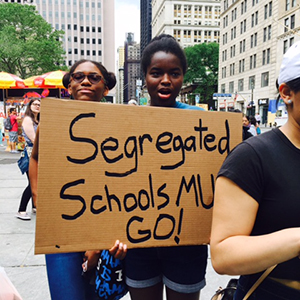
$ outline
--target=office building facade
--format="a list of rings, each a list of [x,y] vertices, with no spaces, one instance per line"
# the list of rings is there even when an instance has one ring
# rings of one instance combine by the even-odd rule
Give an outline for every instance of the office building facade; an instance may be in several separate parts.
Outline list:
[[[208,0],[204,1],[200,0],[183,0],[179,1],[165,0],[152,0],[152,35],[153,37],[163,33],[169,34],[175,37],[182,47],[192,46],[196,44],[215,42],[219,42],[220,34],[220,0]]]
[[[300,40],[299,30],[300,22],[299,0],[221,0],[221,16],[219,66],[219,79],[218,94],[214,95],[217,103],[218,110],[225,111],[229,111],[235,109],[239,109],[248,115],[260,114],[262,118],[262,123],[275,123],[274,114],[270,114],[270,107],[275,104],[278,93],[275,84],[279,71],[283,55],[293,43]],[[284,105],[280,105],[277,114],[276,124],[280,125],[287,117]]]
[[[123,87],[124,93],[123,100],[125,104],[132,99],[139,100],[139,96],[138,92],[141,86],[141,79],[140,56],[140,44],[137,44],[134,40],[134,33],[127,33],[125,45],[124,78],[124,89]]]

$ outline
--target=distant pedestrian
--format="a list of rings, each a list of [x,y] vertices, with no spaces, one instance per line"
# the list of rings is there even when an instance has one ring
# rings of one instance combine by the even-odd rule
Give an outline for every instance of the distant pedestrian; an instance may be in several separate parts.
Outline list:
[[[242,121],[243,127],[243,140],[245,140],[253,136],[254,136],[250,130],[250,124],[249,117],[244,114],[243,115]]]
[[[136,100],[135,99],[131,99],[128,103],[128,105],[137,106],[138,106],[138,104]]]
[[[22,134],[25,140],[25,146],[24,150],[27,154],[30,159],[32,149],[36,134],[37,127],[39,122],[40,108],[40,98],[32,98],[28,104],[25,112],[25,116],[22,123]],[[21,200],[18,211],[16,217],[22,220],[29,220],[32,218],[27,214],[26,210],[28,203],[32,197],[31,186],[30,186],[28,170],[27,169],[26,174],[28,180],[28,184],[23,192]],[[35,213],[36,209],[32,200],[32,212]]]
[[[256,113],[255,116],[256,122],[257,120],[258,125],[260,125],[261,121],[261,117],[259,113]]]
[[[257,122],[254,116],[250,116],[249,119],[250,127],[249,131],[251,132],[253,136],[257,136]]]
[[[5,135],[4,134],[4,126],[3,119],[1,116],[0,121],[0,146],[4,146],[3,142],[4,140]]]
[[[20,119],[17,115],[16,108],[13,107],[9,109],[9,114],[8,119],[9,117],[12,125],[12,129],[9,132],[9,138],[10,152],[13,153],[20,153],[16,150],[16,146],[18,141],[18,119]]]

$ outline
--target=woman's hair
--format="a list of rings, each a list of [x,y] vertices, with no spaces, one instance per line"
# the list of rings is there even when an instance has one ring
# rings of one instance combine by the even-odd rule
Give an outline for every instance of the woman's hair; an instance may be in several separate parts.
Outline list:
[[[257,121],[255,117],[254,116],[250,116],[249,118],[250,124],[254,125],[255,127],[257,122]]]
[[[244,117],[250,122],[249,116],[243,113],[243,117]]]
[[[30,100],[27,106],[24,116],[29,116],[33,121],[34,123],[35,121],[35,117],[31,109],[31,106],[33,102],[38,101],[40,102],[40,98],[34,97],[35,98],[30,98]],[[40,117],[40,113],[38,113],[37,115],[37,119],[39,122]]]
[[[116,78],[114,73],[110,72],[108,72],[106,68],[100,63],[95,61],[84,59],[82,59],[73,64],[73,65],[68,73],[65,74],[63,78],[63,84],[66,89],[68,89],[68,86],[70,82],[70,78],[72,73],[74,73],[75,69],[81,64],[86,62],[90,62],[94,64],[99,70],[102,74],[105,80],[105,83],[109,90],[111,90],[116,84]]]
[[[178,57],[181,63],[182,71],[183,69],[183,74],[185,74],[187,70],[187,62],[185,54],[183,50],[180,46],[179,44],[173,36],[166,34],[162,34],[152,39],[148,45],[147,45],[142,54],[141,65],[144,75],[146,75],[147,71],[147,69],[151,63],[152,58],[155,53],[161,51],[166,53],[170,53]]]

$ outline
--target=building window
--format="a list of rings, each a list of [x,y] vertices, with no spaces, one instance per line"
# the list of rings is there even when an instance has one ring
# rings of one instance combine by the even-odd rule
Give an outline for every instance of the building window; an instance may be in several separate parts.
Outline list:
[[[264,8],[264,19],[267,19],[268,13],[268,5],[265,5]]]
[[[269,17],[273,16],[272,15],[272,2],[273,1],[269,2]]]
[[[291,16],[290,29],[294,29],[295,27],[295,15],[293,15]]]
[[[78,49],[76,47],[74,50],[74,54],[78,54]]]
[[[294,43],[294,37],[291,37],[290,40],[289,47],[291,47]]]
[[[251,90],[255,88],[255,76],[250,76],[249,79],[249,85],[248,89]]]
[[[74,40],[74,42],[78,42],[78,39],[75,35]]]
[[[263,50],[262,55],[262,65],[265,65],[266,63],[266,50]]]
[[[269,25],[268,28],[268,40],[272,39],[271,38],[271,25]]]
[[[267,30],[266,26],[263,30],[263,42],[266,42],[267,38]]]
[[[232,81],[230,82],[229,83],[229,93],[234,93],[234,82]]]
[[[266,52],[266,64],[269,64],[270,62],[270,48],[268,48]]]
[[[239,73],[241,73],[245,71],[245,59],[241,59],[243,60],[239,60]]]
[[[84,50],[81,50],[81,55],[84,55]]]
[[[239,79],[238,82],[238,90],[239,92],[244,91],[244,79]]]
[[[285,40],[283,43],[283,54],[285,54],[288,48],[288,40]]]
[[[221,93],[225,93],[225,84],[221,84]]]
[[[233,76],[235,73],[235,63],[231,64],[230,65],[230,76]]]
[[[290,0],[286,0],[286,4],[285,7],[286,11],[290,9]]]
[[[269,72],[264,72],[266,73],[262,73],[261,78],[261,87],[265,87],[269,85]]]
[[[289,18],[286,18],[284,21],[284,32],[287,32],[289,29]]]

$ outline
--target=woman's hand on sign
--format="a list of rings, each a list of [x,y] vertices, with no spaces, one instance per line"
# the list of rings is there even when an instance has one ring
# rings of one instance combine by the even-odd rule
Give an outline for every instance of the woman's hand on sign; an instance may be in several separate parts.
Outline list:
[[[91,251],[86,251],[83,259],[84,263],[82,265],[83,271],[85,272],[90,270],[97,266],[98,261],[100,256],[100,250],[89,250]]]
[[[121,260],[124,259],[127,253],[127,245],[122,243],[118,240],[114,243],[116,244],[110,249],[109,250],[110,254],[114,256],[116,258]]]

